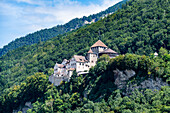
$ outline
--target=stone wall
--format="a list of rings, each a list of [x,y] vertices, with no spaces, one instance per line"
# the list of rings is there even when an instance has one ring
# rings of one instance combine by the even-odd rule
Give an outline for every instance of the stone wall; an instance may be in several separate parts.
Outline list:
[[[49,77],[49,81],[55,85],[56,86],[60,85],[61,81],[68,81],[70,79],[66,77],[59,77],[52,75],[50,76]]]

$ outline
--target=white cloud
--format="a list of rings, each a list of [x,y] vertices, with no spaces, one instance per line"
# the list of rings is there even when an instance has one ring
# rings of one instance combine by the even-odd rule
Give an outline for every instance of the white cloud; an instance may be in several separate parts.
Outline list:
[[[19,7],[13,6],[10,4],[5,3],[1,2],[0,3],[0,15],[10,16],[14,17],[18,17],[21,13],[21,8]]]
[[[8,21],[4,21],[4,24],[10,29],[12,29],[10,33],[11,34],[17,34],[14,36],[19,36],[19,35],[23,36],[29,33],[34,32],[41,29],[55,26],[59,24],[63,24],[69,21],[74,18],[78,17],[79,18],[84,16],[88,16],[88,15],[97,13],[123,0],[103,0],[101,4],[95,4],[91,2],[89,5],[84,5],[81,3],[75,0],[74,1],[68,0],[13,0],[17,3],[5,2],[3,1],[4,2],[0,2],[0,17],[2,16],[9,19],[9,23]],[[20,4],[24,3],[24,6]],[[14,37],[12,38],[16,38],[18,37]],[[1,37],[3,38],[4,37],[0,36]],[[15,32],[20,32],[18,33]]]
[[[103,0],[103,4],[106,6],[112,5],[117,3],[123,0]]]
[[[2,6],[4,10],[5,11],[4,14],[6,14],[14,16],[20,19],[20,20],[24,20],[31,24],[39,24],[43,26],[45,25],[43,24],[47,24],[52,22],[54,24],[52,25],[63,24],[76,17],[88,16],[88,15],[97,13],[107,8],[120,1],[122,0],[103,0],[103,1],[102,5],[95,4],[85,5],[80,4],[78,1],[64,0],[41,0],[15,0],[18,2],[23,2],[33,4],[38,4],[41,6],[28,6],[24,7],[17,5],[14,6],[10,4],[0,4],[0,7]],[[52,4],[47,6],[46,4]],[[5,7],[4,7],[1,5],[5,5]],[[49,27],[48,25],[47,27]],[[58,23],[59,22],[61,23]]]
[[[69,21],[70,20],[76,17],[82,17],[82,16],[87,16],[91,14],[94,14],[106,9],[107,8],[121,1],[121,0],[103,0],[103,2],[102,5],[98,5],[98,4],[93,4],[92,3],[89,5],[88,6],[80,4],[78,1],[71,1],[71,0],[16,0],[21,2],[32,3],[32,4],[39,4],[40,6],[34,7],[34,6],[32,7],[30,6],[30,7],[24,7],[24,8],[22,8],[23,13],[24,12],[23,17],[29,18],[28,19],[33,19],[33,21],[35,21],[34,18],[37,18],[36,22],[37,21],[37,23],[40,23],[42,22],[45,21],[45,22],[48,22],[48,20],[51,22],[53,21],[55,22],[55,21],[58,22],[59,21],[59,22],[62,22],[62,24]],[[31,15],[31,18],[29,17]],[[42,15],[43,15],[43,18],[42,18]],[[38,21],[38,20],[41,20],[41,21]],[[48,17],[49,19],[47,20]],[[46,4],[48,4],[48,6]],[[50,3],[51,5],[49,5]],[[34,16],[34,18],[32,18]],[[18,12],[18,10],[17,11]]]
[[[33,3],[33,1],[31,0],[15,0],[18,2],[22,2],[29,3]]]
[[[25,3],[35,5],[45,5],[45,1],[49,2],[48,1],[48,0],[43,1],[45,0],[13,0],[19,3]]]

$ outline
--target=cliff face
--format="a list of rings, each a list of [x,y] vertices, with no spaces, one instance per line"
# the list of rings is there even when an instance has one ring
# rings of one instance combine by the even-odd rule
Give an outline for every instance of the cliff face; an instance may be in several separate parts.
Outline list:
[[[129,70],[121,71],[117,69],[117,70],[112,71],[114,72],[115,86],[116,84],[117,88],[123,90],[123,94],[126,95],[130,95],[132,91],[134,91],[136,89],[145,89],[160,90],[162,86],[169,86],[168,83],[164,82],[161,78],[155,77],[157,78],[152,77],[152,76],[147,78],[141,77],[140,80],[136,80],[137,76],[136,78],[136,72],[132,70]]]

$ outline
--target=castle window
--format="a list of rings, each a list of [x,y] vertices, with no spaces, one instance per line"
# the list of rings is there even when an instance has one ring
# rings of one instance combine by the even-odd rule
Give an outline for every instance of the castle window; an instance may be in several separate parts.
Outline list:
[[[94,62],[92,61],[91,61],[92,63]]]
[[[81,63],[80,64],[81,66]]]

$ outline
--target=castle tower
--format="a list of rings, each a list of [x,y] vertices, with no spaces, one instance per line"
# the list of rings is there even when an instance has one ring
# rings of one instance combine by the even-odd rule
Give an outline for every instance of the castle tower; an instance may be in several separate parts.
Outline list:
[[[100,52],[102,52],[108,48],[101,40],[98,40],[96,43],[91,46],[91,48],[92,52],[97,54],[97,58],[98,57]]]
[[[97,54],[95,53],[90,49],[88,52],[88,56],[87,56],[89,63],[90,68],[91,67],[96,65],[97,59]]]

